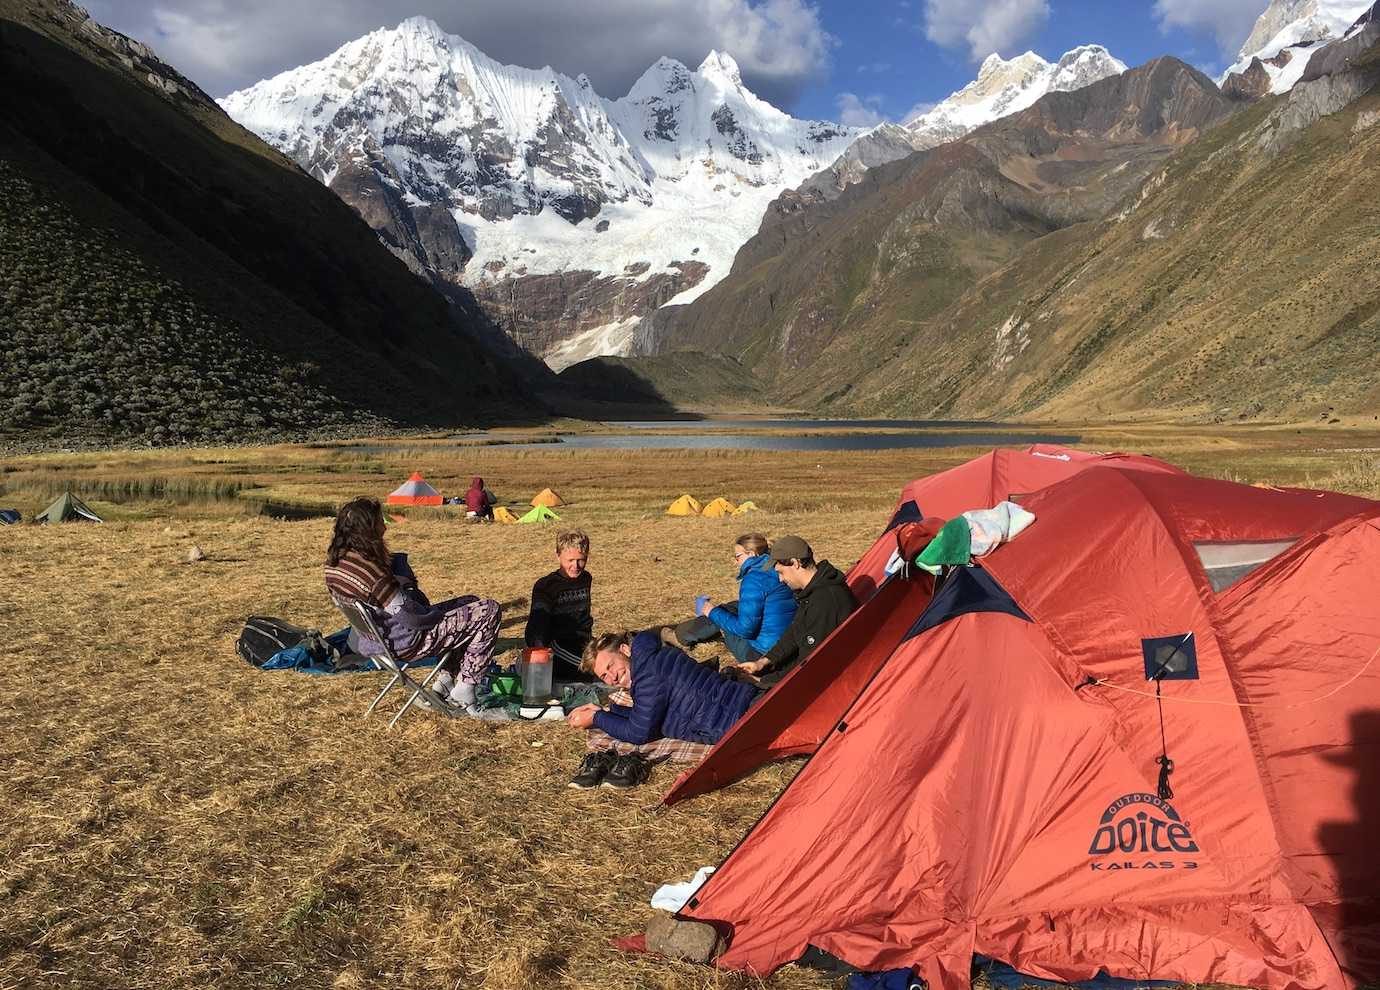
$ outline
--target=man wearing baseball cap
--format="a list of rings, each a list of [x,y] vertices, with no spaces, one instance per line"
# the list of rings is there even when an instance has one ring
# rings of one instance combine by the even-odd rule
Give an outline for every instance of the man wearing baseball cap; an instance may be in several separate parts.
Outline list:
[[[759,660],[737,665],[737,670],[757,676],[759,685],[771,687],[808,655],[853,612],[858,603],[845,582],[844,574],[826,560],[816,561],[811,546],[799,536],[787,535],[772,541],[766,566],[774,568],[782,582],[791,588],[797,602],[796,615],[777,643]]]

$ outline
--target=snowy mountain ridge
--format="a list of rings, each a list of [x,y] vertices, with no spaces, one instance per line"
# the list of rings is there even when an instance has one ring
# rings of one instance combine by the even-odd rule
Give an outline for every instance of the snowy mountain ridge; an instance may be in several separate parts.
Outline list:
[[[588,334],[605,347],[611,330],[672,297],[686,302],[727,274],[737,248],[756,231],[769,201],[835,160],[862,130],[825,122],[797,120],[750,93],[732,56],[715,50],[693,71],[675,59],[661,58],[618,100],[603,99],[585,77],[504,65],[422,16],[347,43],[331,55],[225,97],[220,103],[229,114],[353,203],[397,252],[411,255],[421,269],[473,287],[481,297],[510,280],[580,271],[637,288],[604,307],[597,325],[578,319],[533,346],[543,355],[577,334]]]
[[[978,127],[1027,108],[1048,93],[1073,91],[1127,70],[1127,66],[1101,45],[1083,45],[1067,52],[1052,64],[1031,50],[1006,61],[997,54],[989,55],[983,63],[976,79],[932,108],[905,121],[903,126],[914,135],[917,150],[935,146],[962,137]]]
[[[1342,37],[1359,17],[1371,6],[1373,0],[1273,0],[1260,16],[1238,54],[1238,60],[1222,73],[1218,83],[1223,83],[1232,75],[1246,73],[1254,59],[1259,59],[1269,79],[1269,92],[1273,94],[1288,92],[1300,79],[1311,55],[1322,43]]]

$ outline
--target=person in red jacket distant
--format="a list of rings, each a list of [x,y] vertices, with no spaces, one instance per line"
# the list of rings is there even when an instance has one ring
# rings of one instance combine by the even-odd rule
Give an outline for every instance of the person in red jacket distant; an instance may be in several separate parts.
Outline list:
[[[493,494],[485,487],[483,479],[476,475],[472,480],[470,486],[465,495],[465,503],[469,518],[493,521],[493,506],[496,500]]]

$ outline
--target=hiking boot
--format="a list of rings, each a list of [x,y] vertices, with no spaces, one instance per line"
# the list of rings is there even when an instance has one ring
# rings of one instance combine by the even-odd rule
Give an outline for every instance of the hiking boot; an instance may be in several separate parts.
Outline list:
[[[651,769],[649,762],[637,752],[625,755],[618,756],[608,771],[602,782],[602,786],[618,789],[627,789],[640,785],[648,779]]]
[[[679,649],[686,649],[679,640],[673,627],[669,626],[663,626],[660,631],[660,638],[663,644],[669,646]]]
[[[616,754],[606,751],[593,751],[586,754],[568,786],[577,789],[592,789],[602,782],[617,759]]]

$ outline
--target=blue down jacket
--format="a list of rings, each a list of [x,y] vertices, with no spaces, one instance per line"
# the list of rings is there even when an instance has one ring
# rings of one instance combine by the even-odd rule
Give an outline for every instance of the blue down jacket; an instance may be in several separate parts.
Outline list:
[[[754,686],[725,678],[712,668],[696,662],[680,650],[663,644],[655,632],[643,632],[634,637],[631,646],[632,708],[614,705],[611,710],[595,713],[593,726],[627,743],[640,744],[664,737],[709,743],[716,742],[745,712],[758,692]]]
[[[773,647],[790,624],[796,612],[797,602],[791,590],[781,582],[774,569],[768,566],[768,555],[764,554],[744,560],[738,575],[740,583],[737,614],[720,606],[711,610],[708,617],[719,629],[748,641],[750,646],[761,655]]]

